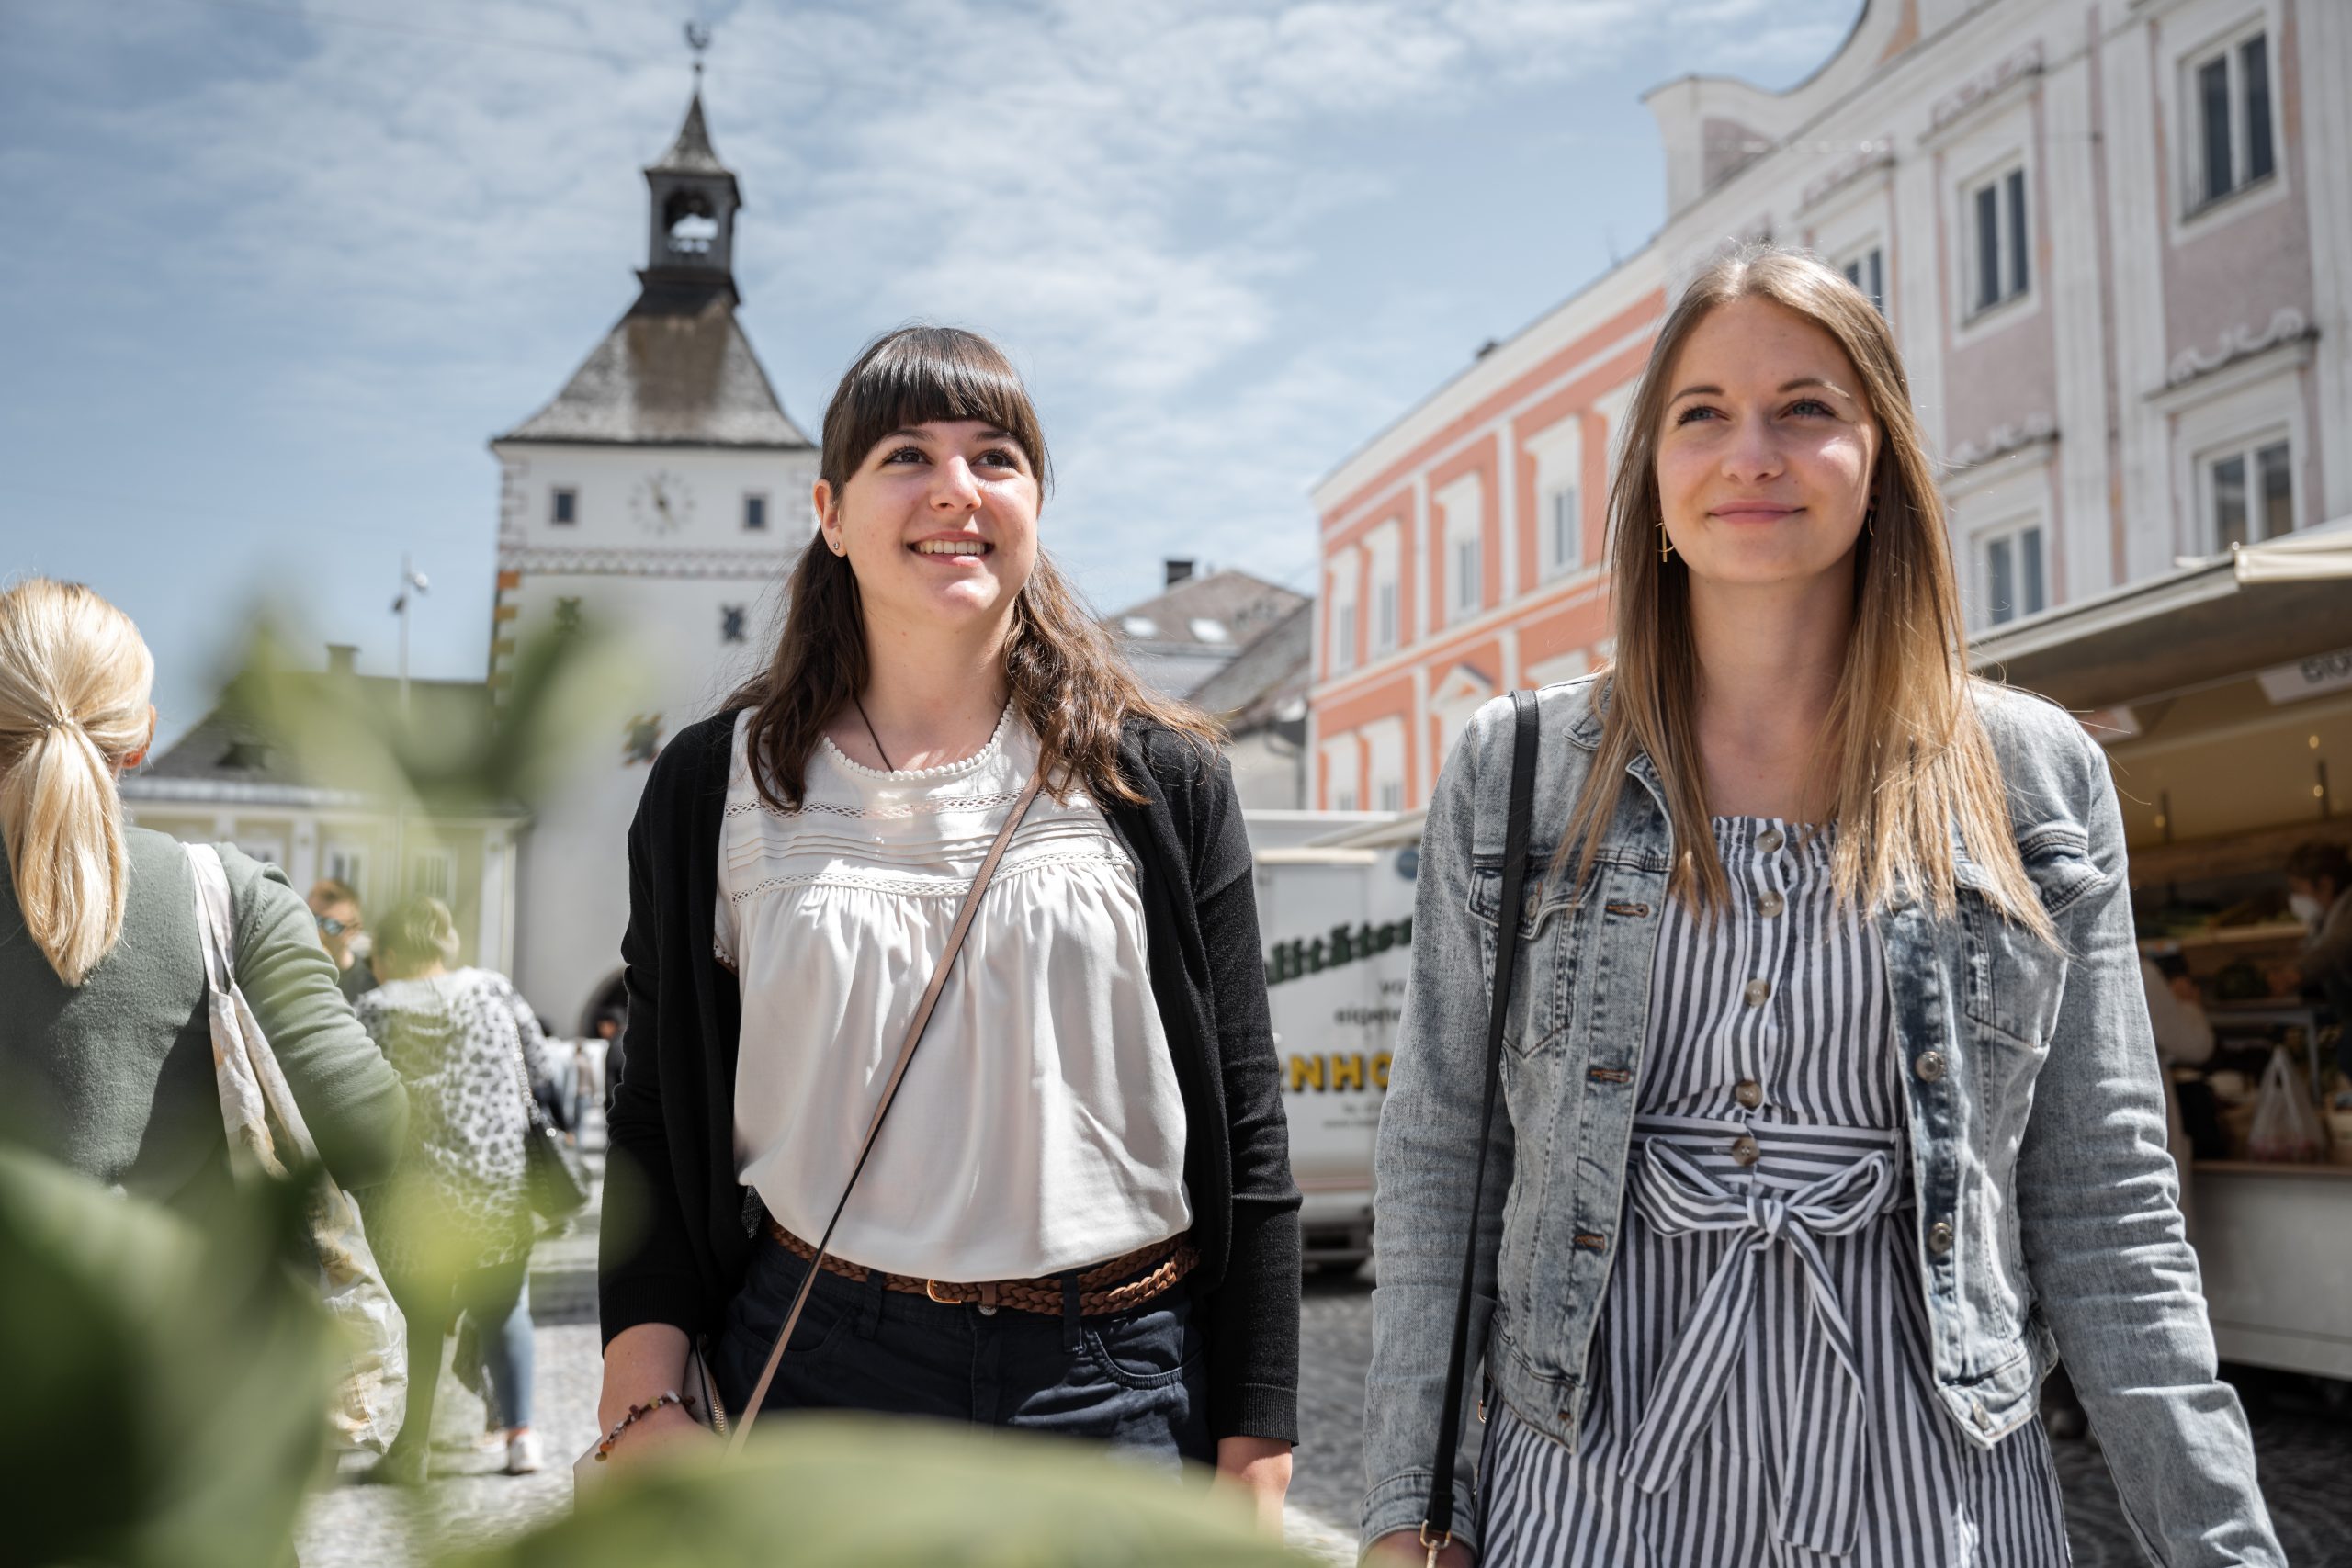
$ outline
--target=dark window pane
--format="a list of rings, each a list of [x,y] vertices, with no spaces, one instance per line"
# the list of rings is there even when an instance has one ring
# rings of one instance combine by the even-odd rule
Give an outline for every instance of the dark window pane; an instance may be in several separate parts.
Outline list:
[[[1991,624],[2003,625],[2016,616],[2011,543],[2007,537],[1990,541],[1987,549],[1987,586]]]
[[[552,492],[552,503],[551,521],[559,525],[572,525],[576,519],[576,492],[570,490],[557,490]]]
[[[2283,441],[2261,448],[2256,455],[2260,489],[2261,537],[2266,539],[2280,537],[2294,528],[2289,445]]]
[[[2226,58],[2212,61],[2199,68],[2197,74],[2203,164],[2203,198],[2210,200],[2227,193],[2234,186],[2228,83],[2228,63]]]
[[[1866,290],[1875,307],[1884,315],[1883,266],[1883,253],[1876,248],[1868,254],[1868,280]]]
[[[2215,462],[2212,470],[2213,502],[2217,547],[2223,549],[2247,541],[2246,464],[2244,457],[2233,457]]]
[[[2245,96],[2247,157],[2245,177],[2247,181],[2260,180],[2274,172],[2269,87],[2267,59],[2267,36],[2257,34],[2240,47],[2240,63]]]
[[[2041,534],[2039,526],[2023,530],[2019,539],[2019,547],[2022,581],[2020,613],[2029,615],[2038,613],[2045,607]]]
[[[743,525],[745,529],[751,531],[763,531],[767,527],[766,500],[764,496],[752,495],[745,497]]]
[[[2012,172],[2007,178],[2007,213],[2009,227],[2008,243],[2011,263],[2011,271],[2005,297],[2024,292],[2029,284],[2028,248],[2024,172]]]
[[[1977,308],[1982,309],[1997,302],[2000,299],[1998,269],[2000,254],[1997,229],[1997,190],[1988,186],[1976,193],[1975,209],[1978,276],[1975,295]]]

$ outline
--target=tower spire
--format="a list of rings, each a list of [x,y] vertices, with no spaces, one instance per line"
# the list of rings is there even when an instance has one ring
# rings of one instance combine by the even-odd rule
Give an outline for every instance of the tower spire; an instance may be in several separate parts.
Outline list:
[[[698,21],[685,24],[685,40],[694,53],[694,87],[685,118],[670,148],[645,173],[650,187],[649,257],[643,278],[650,295],[657,289],[682,305],[719,293],[738,299],[731,273],[732,230],[742,198],[734,174],[720,161],[711,142],[700,93],[704,54],[710,42],[710,28]]]

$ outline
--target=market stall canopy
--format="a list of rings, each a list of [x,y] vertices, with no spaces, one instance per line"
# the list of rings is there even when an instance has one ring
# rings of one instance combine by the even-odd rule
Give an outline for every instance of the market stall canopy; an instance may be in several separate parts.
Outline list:
[[[1972,666],[2075,709],[2095,708],[2151,699],[2342,649],[2352,640],[2352,516],[2271,541],[2233,547],[2230,553],[2092,598],[1981,637],[1971,647]]]

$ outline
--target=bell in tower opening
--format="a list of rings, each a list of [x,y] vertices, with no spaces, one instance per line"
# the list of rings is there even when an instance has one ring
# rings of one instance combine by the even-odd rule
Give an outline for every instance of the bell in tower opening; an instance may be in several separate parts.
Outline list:
[[[710,142],[698,85],[682,128],[670,149],[644,172],[649,185],[650,225],[648,263],[642,277],[649,291],[737,294],[730,271],[733,227],[742,198],[734,175],[720,163]]]

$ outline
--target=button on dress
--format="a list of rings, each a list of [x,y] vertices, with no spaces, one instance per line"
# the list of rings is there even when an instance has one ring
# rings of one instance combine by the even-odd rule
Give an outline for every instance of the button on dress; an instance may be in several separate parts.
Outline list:
[[[2038,1418],[1986,1450],[1969,1439],[1935,1399],[1905,1135],[1905,1063],[1895,1060],[1883,950],[1873,924],[1833,904],[1832,833],[1757,818],[1717,818],[1713,828],[1731,885],[1731,906],[1713,920],[1669,902],[1658,933],[1620,1245],[1588,1363],[1591,1388],[1574,1450],[1521,1423],[1497,1400],[1482,1458],[1483,1568],[1592,1565],[1889,1568],[2052,1568],[2070,1562],[2055,1472]]]

